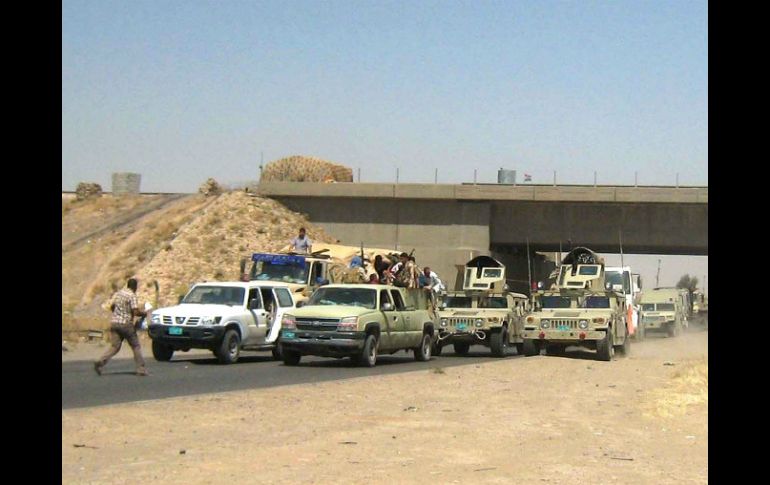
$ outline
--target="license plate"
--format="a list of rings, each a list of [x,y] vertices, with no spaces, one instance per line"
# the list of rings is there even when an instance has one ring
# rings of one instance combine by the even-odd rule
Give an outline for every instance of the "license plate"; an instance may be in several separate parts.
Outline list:
[[[283,333],[283,337],[291,339],[296,338],[295,332],[288,331],[284,331]]]
[[[172,327],[168,329],[168,334],[171,335],[182,335],[183,333],[183,328],[179,327]]]
[[[466,325],[462,323],[458,324],[457,323],[456,329],[460,331],[464,331],[466,329]]]
[[[558,327],[558,330],[562,331],[566,331],[570,330],[570,327],[568,326],[563,325]]]

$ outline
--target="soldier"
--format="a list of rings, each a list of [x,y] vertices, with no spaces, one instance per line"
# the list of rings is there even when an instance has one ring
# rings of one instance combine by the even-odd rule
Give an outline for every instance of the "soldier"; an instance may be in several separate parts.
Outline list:
[[[138,283],[134,277],[127,281],[127,287],[119,291],[113,296],[111,306],[112,313],[110,335],[110,349],[98,360],[94,364],[94,370],[101,376],[103,368],[110,359],[119,352],[124,339],[128,341],[133,351],[136,370],[136,375],[141,376],[149,375],[145,367],[140,344],[133,321],[133,317],[146,317],[146,312],[139,309],[136,294]]]

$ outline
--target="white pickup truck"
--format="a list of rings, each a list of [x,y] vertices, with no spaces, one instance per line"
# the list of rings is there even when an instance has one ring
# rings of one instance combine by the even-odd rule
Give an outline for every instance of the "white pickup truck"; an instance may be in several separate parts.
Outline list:
[[[159,361],[169,361],[176,350],[186,351],[195,348],[211,350],[221,363],[228,364],[237,362],[241,350],[271,350],[275,359],[281,360],[280,348],[278,344],[283,313],[296,307],[295,300],[288,286],[279,283],[251,281],[247,282],[209,282],[195,284],[178,305],[157,309],[152,312],[148,332],[152,340],[152,350],[154,358]]]

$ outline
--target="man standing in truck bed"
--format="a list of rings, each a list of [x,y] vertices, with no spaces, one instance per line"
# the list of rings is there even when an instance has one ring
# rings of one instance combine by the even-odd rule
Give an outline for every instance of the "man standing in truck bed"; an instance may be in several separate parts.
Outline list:
[[[309,254],[312,250],[312,241],[306,236],[306,232],[304,227],[299,228],[299,235],[295,238],[290,241],[291,249],[289,250],[299,253]]]

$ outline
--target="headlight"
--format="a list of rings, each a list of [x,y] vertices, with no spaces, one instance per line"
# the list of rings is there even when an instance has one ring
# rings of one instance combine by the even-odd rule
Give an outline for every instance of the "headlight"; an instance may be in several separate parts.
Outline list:
[[[283,329],[296,329],[296,323],[295,319],[292,315],[286,314],[285,314],[282,320],[281,325]]]
[[[151,323],[154,324],[160,324],[161,322],[161,318],[159,314],[153,313],[151,316]]]
[[[542,320],[541,321],[541,328],[546,329],[550,327],[550,321],[546,319]]]
[[[341,319],[337,327],[337,331],[352,332],[358,330],[358,317],[354,316],[352,317],[348,317]]]
[[[588,320],[580,320],[579,323],[579,328],[582,329],[587,329],[589,324]]]
[[[205,317],[201,318],[201,324],[204,325],[209,325],[218,324],[221,320],[222,316],[218,316],[216,317]]]
[[[475,321],[475,326],[477,327],[481,327],[483,325],[484,321],[484,319],[478,318]]]
[[[441,318],[440,321],[440,325],[443,327],[447,326],[448,322],[448,319],[446,318]]]

